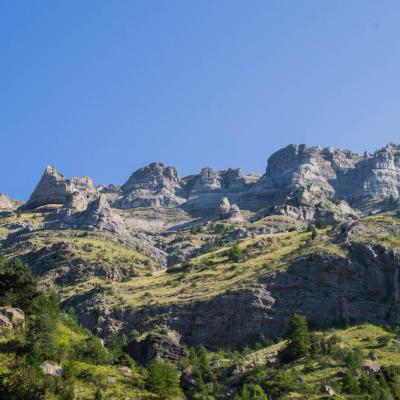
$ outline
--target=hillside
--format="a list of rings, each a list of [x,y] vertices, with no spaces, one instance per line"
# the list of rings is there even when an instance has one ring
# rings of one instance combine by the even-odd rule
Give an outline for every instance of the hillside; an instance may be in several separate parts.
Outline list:
[[[0,195],[0,253],[8,260],[18,259],[26,263],[37,278],[40,290],[57,292],[62,310],[72,310],[82,328],[73,331],[62,317],[59,322],[59,341],[78,340],[76,335],[96,335],[108,345],[116,338],[126,338],[124,350],[138,365],[148,366],[152,359],[159,357],[179,365],[179,371],[184,377],[189,348],[206,348],[210,359],[219,365],[210,398],[235,398],[245,382],[259,385],[274,398],[322,398],[321,385],[332,386],[338,398],[348,398],[338,371],[345,368],[345,349],[362,348],[364,362],[371,348],[384,368],[399,367],[396,326],[400,323],[400,256],[400,145],[390,144],[372,154],[358,155],[347,150],[291,145],[271,155],[264,175],[245,175],[238,169],[215,171],[207,167],[199,174],[181,178],[175,168],[156,163],[135,171],[124,185],[95,186],[89,177],[66,178],[53,167],[48,168],[25,204]],[[316,336],[335,337],[336,352],[320,354],[286,364],[268,365],[271,376],[257,370],[257,362],[264,364],[286,345],[282,339],[295,313],[305,317]],[[59,356],[57,362],[75,362],[77,368],[95,370],[102,376],[117,376],[119,397],[150,398],[157,395],[147,387],[129,389],[114,360],[99,366],[84,365]],[[293,392],[276,392],[265,382],[279,372],[293,380]],[[85,386],[84,372],[73,375],[79,399],[93,398],[96,385]],[[23,341],[23,332],[6,331],[2,338],[4,350],[16,341]],[[3,363],[6,370],[12,361],[5,350]],[[192,390],[183,386],[185,396],[196,398]],[[378,337],[390,335],[386,343],[377,343]],[[147,373],[139,369],[138,373],[144,381]],[[239,372],[232,375],[234,363]]]

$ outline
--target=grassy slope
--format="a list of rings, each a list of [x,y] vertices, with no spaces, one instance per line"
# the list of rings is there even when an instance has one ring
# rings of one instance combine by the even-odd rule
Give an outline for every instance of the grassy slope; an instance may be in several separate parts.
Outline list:
[[[86,362],[76,361],[68,361],[60,364],[74,376],[74,384],[77,397],[77,400],[93,400],[97,387],[101,388],[105,396],[109,396],[116,399],[128,398],[135,399],[139,398],[144,399],[152,399],[157,397],[144,389],[139,388],[138,382],[143,380],[142,372],[135,368],[132,369],[132,377],[126,377],[120,372],[121,365],[107,364],[109,365],[97,365]],[[23,332],[3,331],[0,335],[0,371],[2,375],[10,373],[13,374],[13,366],[14,354],[9,350],[14,347],[15,343],[22,343],[23,339]],[[84,332],[79,329],[72,329],[64,324],[60,323],[57,328],[55,338],[55,343],[65,349],[66,355],[71,347],[86,339]],[[110,383],[108,377],[115,377],[116,383]],[[54,399],[51,397],[46,397],[46,400]]]
[[[389,333],[384,328],[369,324],[364,324],[342,329],[332,329],[322,332],[317,332],[318,335],[328,338],[335,335],[338,339],[338,348],[352,350],[357,348],[362,350],[366,357],[369,353],[373,353],[377,358],[382,366],[386,366],[395,365],[400,366],[400,341],[397,335]],[[320,399],[327,397],[320,392],[321,385],[328,384],[334,387],[338,393],[337,399],[349,399],[353,397],[344,394],[340,394],[341,378],[337,374],[343,370],[345,366],[343,362],[338,361],[330,356],[324,356],[316,360],[306,360],[301,359],[295,362],[282,367],[283,371],[294,372],[298,378],[303,390],[309,393],[306,398],[309,399]],[[285,346],[285,342],[283,341],[250,353],[242,357],[240,362],[247,371],[251,370],[255,364],[264,365],[268,360],[276,357],[278,351]],[[234,360],[228,356],[221,357],[217,352],[210,357],[219,361],[226,366],[234,363]],[[294,392],[286,395],[283,399],[305,399],[304,394]],[[389,334],[391,339],[387,345],[383,345],[379,344],[378,338]]]

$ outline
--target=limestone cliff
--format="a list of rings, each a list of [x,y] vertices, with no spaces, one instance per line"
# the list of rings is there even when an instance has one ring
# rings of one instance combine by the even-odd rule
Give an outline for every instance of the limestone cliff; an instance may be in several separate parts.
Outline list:
[[[52,166],[47,166],[42,177],[28,201],[24,206],[24,209],[34,209],[38,207],[50,204],[62,205],[79,210],[85,209],[87,205],[96,195],[96,191],[93,185],[92,180],[88,177],[83,177],[67,179],[62,175]]]

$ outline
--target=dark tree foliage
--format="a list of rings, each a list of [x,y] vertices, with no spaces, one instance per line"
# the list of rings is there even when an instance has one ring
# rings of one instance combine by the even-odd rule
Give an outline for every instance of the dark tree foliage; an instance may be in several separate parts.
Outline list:
[[[155,359],[151,364],[149,368],[148,375],[148,388],[153,392],[158,395],[160,399],[169,399],[180,394],[181,392],[179,381],[178,371],[176,367],[169,363],[161,360]]]
[[[7,260],[0,256],[0,304],[7,305],[20,308],[26,312],[30,312],[30,307],[34,298],[38,295],[38,292],[35,279],[29,267],[17,259]]]
[[[43,293],[37,296],[32,303],[31,308],[31,313],[27,321],[26,342],[30,354],[30,358],[33,363],[38,363],[53,355],[55,350],[54,335],[59,319],[59,304],[57,296],[54,292],[47,294]]]
[[[208,354],[204,346],[200,346],[197,352],[198,356],[199,364],[199,368],[203,378],[204,382],[210,382],[215,380],[215,378],[208,356]]]
[[[238,244],[235,244],[230,248],[228,253],[229,259],[235,262],[239,262],[241,257],[242,251]]]
[[[308,329],[308,325],[307,321],[305,317],[299,314],[294,314],[290,322],[286,333],[286,337],[288,341],[287,346],[279,353],[280,359],[284,362],[289,362],[297,359],[303,357],[310,355],[311,343],[311,338],[310,333]]]
[[[359,384],[354,374],[354,372],[349,369],[347,369],[343,377],[343,388],[346,393],[353,394],[358,394],[359,392]]]
[[[75,351],[74,358],[83,361],[95,364],[106,364],[112,361],[111,358],[110,353],[104,348],[100,339],[94,336],[90,336],[75,346]]]
[[[259,385],[255,384],[244,384],[242,389],[239,395],[235,396],[235,400],[268,400],[268,398],[263,389]]]

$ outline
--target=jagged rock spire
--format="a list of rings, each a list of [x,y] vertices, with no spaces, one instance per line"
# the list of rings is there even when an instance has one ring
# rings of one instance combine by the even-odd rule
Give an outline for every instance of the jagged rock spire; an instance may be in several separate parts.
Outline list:
[[[54,166],[48,165],[45,170],[38,184],[24,207],[26,209],[33,209],[44,205],[53,204],[66,205],[66,206],[78,209],[85,209],[89,201],[94,198],[96,192],[92,180],[88,177],[83,177],[67,179],[61,174],[56,169]]]

